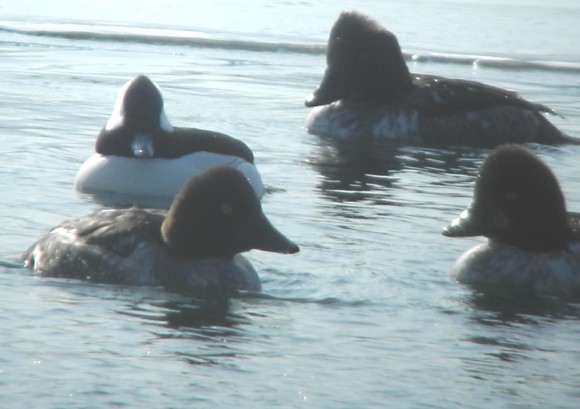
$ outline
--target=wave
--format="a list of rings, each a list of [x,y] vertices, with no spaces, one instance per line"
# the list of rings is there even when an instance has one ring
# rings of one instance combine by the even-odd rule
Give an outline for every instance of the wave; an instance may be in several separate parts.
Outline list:
[[[560,71],[565,72],[580,73],[580,63],[547,61],[528,61],[509,58],[494,57],[488,56],[468,55],[429,53],[425,55],[409,53],[403,53],[406,59],[416,62],[432,62],[443,63],[464,64],[471,65],[475,67],[489,67],[505,69],[522,70],[531,70],[529,69]]]
[[[286,52],[306,54],[325,54],[327,45],[317,44],[306,44],[282,42],[268,42],[251,40],[211,37],[206,33],[184,30],[128,27],[124,26],[101,25],[63,24],[32,24],[5,22],[0,22],[0,32],[5,32],[24,35],[102,42],[123,42],[149,44],[244,50],[260,52]],[[529,61],[488,56],[433,53],[404,53],[404,57],[409,61],[416,62],[429,62],[457,64],[517,70],[544,70],[576,73],[580,73],[580,63],[549,61]]]
[[[142,28],[116,26],[65,24],[14,24],[0,23],[0,32],[8,32],[18,34],[46,37],[63,38],[73,40],[82,40],[116,42],[126,42],[150,44],[189,46],[194,47],[217,48],[234,49],[267,52],[291,52],[309,54],[325,54],[326,47],[322,45],[315,45],[288,43],[265,42],[259,41],[215,38],[209,37],[204,33],[183,30]]]

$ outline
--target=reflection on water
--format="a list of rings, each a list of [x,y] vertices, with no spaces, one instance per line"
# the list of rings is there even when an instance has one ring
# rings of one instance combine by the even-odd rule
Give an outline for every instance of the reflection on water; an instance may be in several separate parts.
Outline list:
[[[339,200],[357,200],[365,198],[364,192],[372,191],[372,184],[387,188],[392,186],[393,178],[393,171],[401,169],[401,163],[397,160],[396,152],[391,146],[383,144],[377,144],[367,141],[347,141],[333,140],[329,138],[321,138],[321,143],[315,157],[310,160],[311,166],[323,176],[320,188],[326,194]]]
[[[193,297],[174,295],[175,299],[166,300],[162,302],[154,301],[148,301],[131,304],[124,310],[118,313],[143,319],[164,327],[174,329],[195,329],[204,331],[211,327],[211,332],[215,333],[216,328],[220,328],[219,332],[223,337],[232,333],[228,330],[245,321],[243,317],[232,312],[231,303],[231,294],[208,292]]]
[[[234,327],[244,321],[243,317],[232,312],[230,298],[221,295],[220,297],[194,300],[188,303],[182,303],[172,302],[166,303],[163,307],[168,310],[165,317],[166,325],[171,328],[196,328],[198,329],[211,328],[214,334],[217,326],[221,335],[232,335],[232,331],[226,331],[226,329]]]
[[[462,373],[458,380],[459,385],[468,385],[474,381],[478,384],[473,391],[494,389],[495,393],[504,395],[511,399],[515,398],[522,399],[529,404],[521,407],[553,407],[553,405],[531,404],[535,402],[555,402],[554,399],[569,399],[564,397],[570,391],[577,389],[577,370],[574,364],[578,357],[577,334],[563,330],[568,326],[573,328],[580,318],[580,304],[552,297],[515,291],[479,292],[467,287],[467,291],[461,294],[459,303],[465,307],[465,314],[455,348]],[[547,384],[551,385],[550,390],[543,387]]]
[[[244,331],[240,326],[247,323],[248,319],[235,311],[235,307],[232,307],[232,298],[223,293],[215,293],[209,292],[205,294],[188,295],[166,294],[165,299],[143,300],[134,303],[130,303],[123,309],[117,312],[122,315],[139,319],[145,325],[150,324],[150,332],[156,340],[162,341],[163,348],[168,354],[176,356],[191,365],[214,366],[231,366],[240,352],[235,352],[236,345],[244,338]]]
[[[357,201],[376,196],[376,192],[394,187],[401,178],[400,173],[408,171],[415,171],[428,174],[436,177],[440,175],[452,175],[467,176],[471,179],[476,175],[481,162],[489,150],[466,147],[439,149],[396,145],[387,141],[373,140],[342,140],[326,137],[320,137],[316,152],[313,153],[309,163],[323,177],[318,188],[328,197],[338,201]]]
[[[472,319],[480,324],[493,326],[515,324],[532,324],[537,323],[539,318],[560,319],[580,319],[580,304],[564,299],[521,291],[500,291],[496,289],[483,292],[474,291],[467,301],[468,306],[476,312]]]

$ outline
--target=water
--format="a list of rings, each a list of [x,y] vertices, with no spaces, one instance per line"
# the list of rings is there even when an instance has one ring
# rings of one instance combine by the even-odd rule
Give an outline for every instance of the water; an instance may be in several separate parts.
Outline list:
[[[369,151],[305,134],[303,100],[317,86],[324,69],[323,47],[333,22],[342,9],[357,9],[374,17],[397,34],[413,71],[478,80],[518,91],[526,98],[549,105],[561,115],[552,120],[567,133],[580,137],[580,56],[574,40],[580,36],[580,6],[574,1],[456,1],[268,2],[110,1],[85,4],[69,1],[40,2],[22,0],[0,4],[0,88],[3,99],[0,127],[1,257],[18,254],[58,221],[95,210],[99,205],[75,193],[72,184],[78,167],[92,152],[95,135],[107,120],[119,85],[139,73],[146,73],[163,88],[168,116],[173,124],[213,129],[241,138],[253,149],[264,180],[274,191],[262,200],[266,212],[280,230],[300,244],[302,252],[292,257],[251,251],[248,255],[263,280],[263,291],[226,300],[205,300],[160,289],[98,285],[75,281],[33,278],[28,271],[0,265],[1,314],[0,391],[3,407],[67,408],[148,407],[481,408],[576,407],[580,393],[580,305],[547,298],[484,296],[449,280],[448,272],[457,255],[482,239],[448,239],[439,231],[468,204],[476,170],[488,151],[405,148]],[[580,211],[579,146],[531,146],[556,171],[571,209]]]

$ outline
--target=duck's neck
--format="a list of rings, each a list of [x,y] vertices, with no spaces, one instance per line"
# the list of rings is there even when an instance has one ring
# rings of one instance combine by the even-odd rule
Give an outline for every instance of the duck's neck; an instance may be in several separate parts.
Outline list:
[[[168,215],[162,225],[161,232],[161,239],[164,244],[170,253],[176,257],[183,259],[219,259],[230,260],[236,255],[227,246],[212,233],[212,229],[205,227],[203,221],[194,224],[192,220],[175,220],[171,221],[172,216]]]
[[[519,231],[514,231],[513,234],[494,237],[492,239],[499,242],[517,247],[527,251],[538,252],[551,252],[565,250],[570,242],[574,239],[574,231],[568,222],[563,222],[555,224],[540,223],[524,228]]]
[[[408,96],[413,88],[413,82],[411,74],[401,54],[399,61],[391,61],[388,69],[381,71],[374,80],[370,80],[366,89],[364,99],[370,102],[379,103],[390,103],[399,102]]]
[[[391,80],[389,85],[390,87],[389,91],[393,97],[393,100],[399,100],[408,95],[411,91],[413,87],[412,77],[409,70],[407,66],[403,61],[401,65],[398,69],[396,73]]]

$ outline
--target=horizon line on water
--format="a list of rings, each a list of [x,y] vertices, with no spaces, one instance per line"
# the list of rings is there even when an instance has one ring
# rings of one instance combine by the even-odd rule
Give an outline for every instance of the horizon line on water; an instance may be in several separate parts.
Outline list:
[[[212,36],[199,31],[175,29],[144,28],[113,25],[78,24],[64,23],[28,23],[0,21],[0,32],[40,37],[49,37],[83,41],[124,42],[148,44],[174,45],[191,47],[233,49],[260,52],[283,52],[322,55],[326,54],[326,44],[305,44],[286,42],[271,42],[248,39],[229,39]],[[430,62],[516,70],[541,70],[576,73],[580,73],[580,63],[560,61],[530,61],[503,57],[479,55],[474,53],[466,54],[428,52],[420,53],[403,51],[403,55],[408,62]]]

